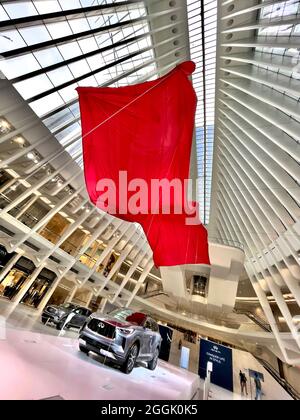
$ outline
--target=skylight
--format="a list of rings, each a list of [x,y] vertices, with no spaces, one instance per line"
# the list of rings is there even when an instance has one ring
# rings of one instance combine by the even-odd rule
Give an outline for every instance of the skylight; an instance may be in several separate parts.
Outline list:
[[[193,82],[198,98],[198,104],[196,118],[196,134],[199,186],[199,197],[200,209],[203,223],[208,225],[210,212],[212,172],[214,133],[215,103],[216,40],[217,34],[217,0],[188,0],[188,18],[190,39],[191,59],[197,64],[197,69],[193,76]]]
[[[119,1],[71,0],[0,2],[0,19],[3,21],[27,17],[31,22],[25,26],[17,22],[15,26],[4,27],[0,34],[0,53],[6,58],[0,62],[0,69],[43,121],[78,164],[82,167],[81,148],[81,131],[76,86],[119,86],[126,85],[150,78],[157,73],[146,9],[142,0],[116,8],[104,9],[63,16],[58,20],[52,19],[35,20],[38,15],[60,12],[66,10],[99,5],[111,5]]]

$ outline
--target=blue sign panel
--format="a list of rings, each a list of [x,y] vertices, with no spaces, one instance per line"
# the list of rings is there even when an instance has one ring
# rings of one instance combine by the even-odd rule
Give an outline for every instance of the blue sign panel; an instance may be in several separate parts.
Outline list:
[[[200,377],[204,379],[206,375],[207,362],[212,362],[213,366],[213,370],[211,376],[211,381],[212,383],[228,390],[233,391],[233,378],[232,355],[232,350],[229,348],[215,343],[207,340],[201,339],[200,344],[199,372]]]

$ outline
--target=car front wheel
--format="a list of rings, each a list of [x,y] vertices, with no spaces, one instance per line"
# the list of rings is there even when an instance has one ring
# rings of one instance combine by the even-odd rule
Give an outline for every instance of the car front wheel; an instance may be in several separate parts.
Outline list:
[[[153,359],[149,362],[148,363],[148,369],[151,370],[155,370],[157,366],[159,353],[159,349],[157,348],[155,351]]]
[[[83,345],[79,345],[79,350],[84,353],[87,354],[89,353],[89,350],[84,346]]]
[[[122,372],[129,374],[131,373],[135,365],[138,354],[138,346],[137,344],[133,344],[129,351],[125,362],[124,363],[121,367]]]

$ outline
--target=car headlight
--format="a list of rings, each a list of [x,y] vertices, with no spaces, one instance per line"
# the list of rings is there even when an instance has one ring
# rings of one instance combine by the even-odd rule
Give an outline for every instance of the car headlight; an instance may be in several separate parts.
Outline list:
[[[127,336],[133,333],[134,331],[134,329],[132,328],[117,328],[117,330],[119,333]]]

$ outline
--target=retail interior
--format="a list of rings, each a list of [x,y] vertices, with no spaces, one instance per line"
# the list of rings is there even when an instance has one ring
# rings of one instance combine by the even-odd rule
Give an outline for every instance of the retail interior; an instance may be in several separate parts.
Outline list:
[[[14,1],[0,1],[0,384],[0,399],[129,400],[300,400],[300,395],[300,134],[300,0],[104,0],[49,0]],[[96,207],[89,198],[84,171],[81,118],[77,87],[122,88],[163,78],[183,63],[193,60],[196,71],[188,77],[198,98],[191,150],[189,177],[199,185],[192,198],[198,202],[203,227],[207,229],[210,264],[185,264],[156,267],[148,237],[140,224],[122,220]],[[185,239],[178,237],[171,245],[180,249]],[[100,167],[109,157],[100,155],[95,158]],[[241,386],[241,372],[245,376],[246,389]]]

